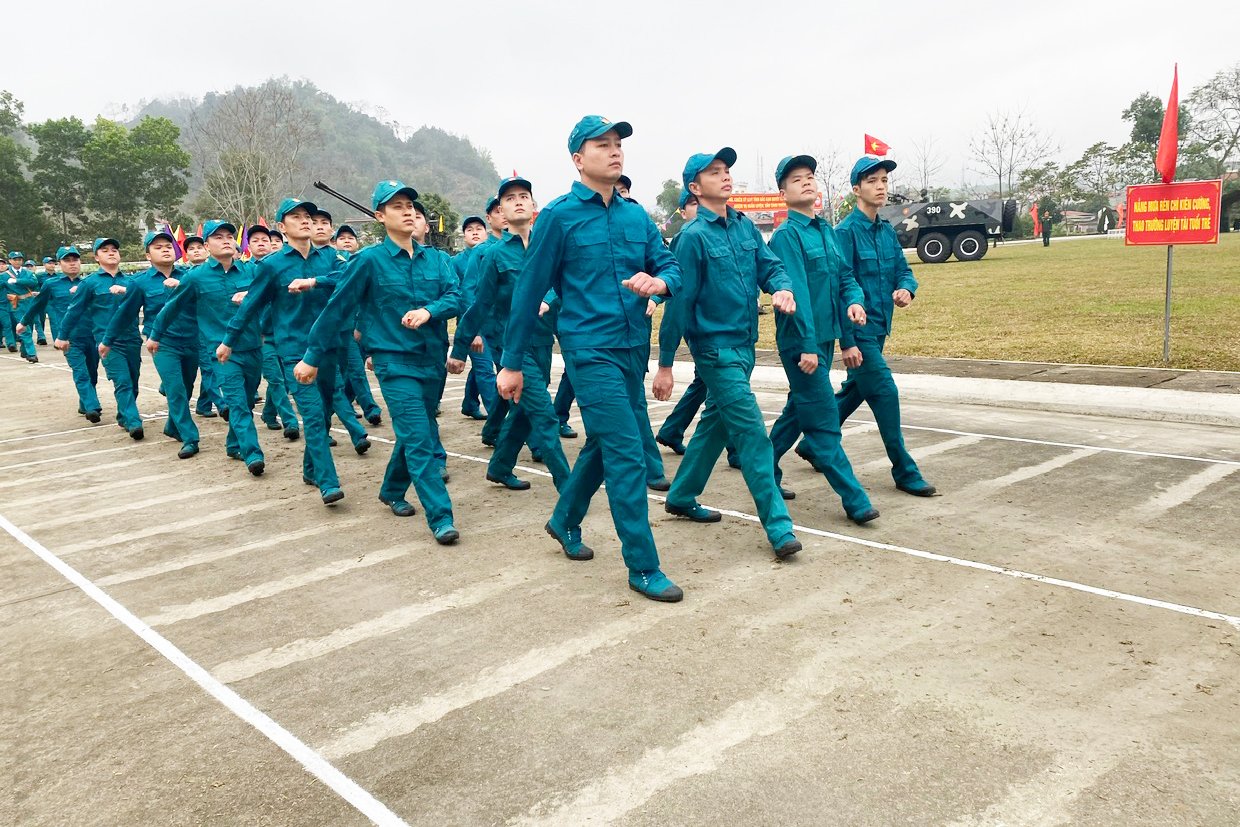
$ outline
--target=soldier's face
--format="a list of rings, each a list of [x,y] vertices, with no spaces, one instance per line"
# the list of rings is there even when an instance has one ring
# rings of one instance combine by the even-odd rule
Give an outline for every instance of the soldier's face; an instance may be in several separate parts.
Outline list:
[[[692,221],[697,217],[698,207],[699,206],[696,198],[691,198],[686,201],[685,207],[680,210],[682,216],[685,222]]]
[[[236,255],[236,239],[228,228],[221,228],[206,239],[207,248],[212,257],[219,258],[230,258]]]
[[[733,183],[730,168],[722,160],[716,159],[705,169],[701,172],[690,186],[692,191],[700,200],[705,199],[711,201],[727,200],[732,193]]]
[[[421,215],[414,207],[412,201],[407,195],[398,194],[382,205],[380,209],[375,214],[376,220],[382,222],[387,233],[406,234],[412,234],[415,228],[416,216]]]
[[[498,205],[488,214],[488,221],[492,232],[498,235],[508,228],[508,223],[503,213],[502,207]]]
[[[802,166],[793,169],[787,172],[781,191],[785,201],[790,207],[802,208],[808,205],[812,205],[818,196],[818,187],[816,178],[811,168]]]
[[[74,255],[67,256],[61,260],[60,265],[63,273],[68,276],[76,276],[80,273],[81,267],[81,262],[80,257]]]
[[[510,226],[515,225],[528,224],[532,217],[533,207],[533,200],[531,192],[526,188],[514,185],[509,187],[505,192],[501,202],[501,208]]]
[[[429,232],[429,223],[427,217],[419,210],[414,207],[413,214],[414,216],[412,237],[420,244],[424,243]]]
[[[337,249],[351,252],[355,252],[360,248],[356,237],[351,233],[342,233],[337,237],[336,244]]]
[[[861,179],[853,189],[858,201],[872,207],[879,208],[885,205],[887,200],[888,184],[889,177],[886,170],[877,170]]]
[[[312,239],[315,244],[322,245],[329,242],[332,231],[332,221],[325,216],[316,214],[312,219]]]
[[[120,261],[120,254],[119,249],[114,245],[108,244],[99,248],[95,253],[96,262],[101,266],[106,267],[116,267]]]
[[[252,255],[257,258],[261,258],[271,252],[270,236],[263,233],[256,233],[249,237],[249,249]]]
[[[151,243],[146,252],[146,256],[149,262],[156,266],[164,266],[171,265],[175,259],[175,247],[173,243],[164,238],[158,238]]]
[[[578,152],[573,154],[573,160],[582,177],[614,185],[623,172],[624,156],[621,139],[615,131],[611,130],[597,138],[586,140]]]
[[[48,262],[44,264],[45,272],[50,275],[55,273],[56,269],[56,264]]]
[[[312,217],[304,207],[297,207],[285,215],[279,226],[282,233],[289,238],[296,241],[303,241],[312,238]]]
[[[208,252],[205,246],[202,242],[195,241],[187,245],[186,250],[186,257],[191,264],[200,264],[206,261],[208,257]]]
[[[481,224],[476,221],[472,221],[464,228],[463,233],[464,241],[467,248],[471,248],[485,240],[487,232],[486,228]]]

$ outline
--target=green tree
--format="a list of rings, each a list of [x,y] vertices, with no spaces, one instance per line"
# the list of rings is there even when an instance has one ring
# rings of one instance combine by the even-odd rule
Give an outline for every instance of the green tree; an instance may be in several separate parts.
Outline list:
[[[1160,138],[1165,106],[1162,100],[1147,92],[1138,96],[1123,110],[1122,119],[1132,123],[1130,142],[1155,148]],[[1179,104],[1178,137],[1183,139],[1191,122],[1191,114],[1186,104]]]
[[[674,236],[679,232],[685,222],[679,211],[679,200],[683,188],[681,182],[676,179],[668,179],[663,182],[662,190],[656,198],[656,208],[652,217],[665,236]]]
[[[142,173],[139,183],[143,204],[160,218],[171,220],[188,191],[190,156],[179,144],[180,129],[164,117],[145,117],[130,131],[130,139]]]
[[[24,103],[16,98],[7,90],[1,90],[0,95],[0,135],[8,135],[22,130],[22,120],[24,113]]]
[[[17,249],[34,256],[41,250],[55,247],[55,235],[44,214],[37,189],[27,176],[26,170],[30,160],[30,151],[16,139],[25,133],[22,122],[24,104],[7,91],[0,91],[0,194],[0,234],[0,246],[6,252]]]
[[[1196,162],[1198,177],[1212,178],[1221,177],[1240,161],[1240,61],[1232,66],[1220,71],[1210,81],[1192,91],[1188,103],[1193,113],[1190,145],[1187,149],[1185,161],[1190,165]]]
[[[460,215],[442,195],[434,192],[424,192],[419,194],[419,199],[429,212],[428,219],[431,225],[431,231],[429,239],[431,245],[441,249],[449,249],[452,245],[453,240],[458,233],[458,225],[461,219]],[[440,231],[441,218],[443,230]]]
[[[38,143],[38,150],[30,165],[34,182],[43,201],[58,220],[61,235],[68,239],[79,229],[85,204],[85,185],[81,154],[91,135],[81,120],[73,116],[30,125],[27,130]]]
[[[141,160],[133,144],[129,131],[121,124],[99,116],[81,153],[86,189],[86,205],[99,214],[99,228],[123,241],[131,241],[138,236],[137,219],[143,202],[140,183],[143,176]]]

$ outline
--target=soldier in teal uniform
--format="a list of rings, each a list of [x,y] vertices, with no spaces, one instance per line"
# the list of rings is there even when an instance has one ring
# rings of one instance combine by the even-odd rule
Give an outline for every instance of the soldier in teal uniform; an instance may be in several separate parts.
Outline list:
[[[216,363],[213,343],[201,341],[199,353],[199,391],[195,405],[195,414],[204,417],[215,417],[217,409],[224,412],[213,368]],[[188,269],[205,262],[209,256],[204,240],[198,235],[190,235],[184,241],[184,257]]]
[[[153,321],[185,274],[176,264],[176,241],[169,232],[147,232],[143,244],[150,267],[128,279],[124,286],[125,294],[99,343],[99,353],[105,358],[114,341],[126,338],[136,323],[140,311],[142,316],[142,333],[149,338]],[[199,431],[191,416],[189,401],[199,369],[198,329],[192,317],[184,317],[165,332],[162,348],[153,357],[154,365],[161,378],[169,413],[162,433],[183,443],[177,455],[184,460],[199,452]]]
[[[470,370],[467,376],[460,413],[469,418],[480,421],[487,419],[483,409],[489,412],[496,407],[499,398],[495,389],[495,374],[494,361],[484,341],[480,338],[469,347]],[[463,307],[467,308],[473,305],[477,286],[477,268],[469,268],[474,256],[481,253],[482,246],[489,237],[486,221],[480,215],[469,215],[463,219],[461,227],[465,248],[452,257],[453,266],[461,285]]]
[[[115,238],[96,238],[92,246],[99,269],[79,284],[68,306],[55,347],[66,353],[72,344],[64,336],[76,330],[79,323],[85,319],[90,326],[95,344],[103,341],[116,310],[124,298],[129,277],[120,273],[120,244]],[[144,439],[143,423],[136,404],[141,364],[141,339],[136,321],[126,329],[116,331],[107,355],[100,355],[108,379],[113,383],[117,409],[117,423],[136,440]]]
[[[256,266],[255,278],[237,311],[230,321],[216,354],[221,362],[230,360],[235,346],[258,318],[269,319],[271,334],[263,340],[274,349],[288,389],[301,414],[305,429],[303,456],[303,482],[318,487],[323,503],[330,505],[344,498],[329,445],[326,412],[335,390],[327,380],[335,371],[324,371],[320,381],[304,385],[293,378],[293,369],[306,349],[310,331],[334,287],[338,261],[330,248],[315,248],[311,243],[313,203],[294,198],[284,198],[276,211],[276,220],[289,242],[261,259]]]
[[[300,438],[300,426],[285,381],[277,350],[272,341],[272,321],[268,312],[259,317],[260,328],[263,335],[262,356],[262,374],[266,387],[260,419],[268,430],[282,430],[285,438],[293,442]],[[248,229],[246,234],[253,265],[272,253],[272,230],[261,225],[254,225]]]
[[[815,176],[817,161],[810,155],[784,157],[776,167],[776,184],[788,207],[788,219],[775,230],[769,247],[782,261],[791,280],[799,312],[791,316],[780,314],[776,317],[776,343],[790,386],[786,407],[769,432],[774,451],[776,482],[783,480],[779,462],[803,432],[806,451],[815,458],[832,488],[840,497],[848,517],[860,525],[880,516],[856,477],[841,444],[840,420],[829,375],[836,341],[845,325],[850,329],[865,323],[864,296],[841,256],[831,224],[813,213],[819,190]]]
[[[905,446],[901,430],[898,389],[883,356],[884,343],[891,330],[895,307],[907,307],[914,299],[918,285],[899,243],[895,230],[877,211],[887,202],[888,173],[896,167],[895,161],[865,156],[859,159],[852,168],[850,179],[857,202],[856,207],[835,229],[845,264],[851,268],[865,295],[866,326],[858,328],[845,326],[840,335],[841,355],[849,374],[836,396],[842,424],[863,401],[871,408],[892,467],[892,475],[898,489],[917,496],[934,496],[936,488],[926,481]]]
[[[53,341],[63,338],[69,342],[69,347],[63,351],[69,365],[79,401],[78,413],[94,424],[101,420],[101,406],[96,392],[99,357],[88,318],[82,317],[73,331],[65,330],[63,320],[69,304],[81,281],[80,255],[75,247],[67,246],[57,250],[57,258],[62,270],[61,274],[48,279],[21,321],[23,326],[32,322],[38,314],[46,311],[50,324]]]
[[[211,258],[190,271],[181,281],[179,287],[153,321],[146,347],[153,356],[158,354],[165,334],[176,329],[176,323],[182,314],[192,315],[196,321],[201,341],[214,342],[216,347],[223,341],[228,324],[251,285],[255,274],[251,265],[236,258],[236,227],[227,221],[217,219],[206,222],[203,231]],[[262,335],[256,320],[239,338],[229,360],[215,365],[214,371],[228,416],[228,431],[225,448],[229,457],[242,460],[252,475],[261,476],[265,470],[265,457],[259,444],[252,411],[262,371]]]
[[[47,280],[57,275],[57,260],[51,256],[45,256],[42,261],[43,269],[37,273],[40,291]],[[41,311],[34,320],[34,332],[36,336],[37,344],[46,346],[48,343],[45,331],[46,327],[45,323],[47,319],[45,312]]]
[[[371,198],[375,219],[383,223],[387,236],[381,244],[370,246],[350,258],[329,301],[310,332],[307,349],[294,371],[297,381],[308,384],[314,380],[344,320],[357,319],[364,351],[369,355],[389,410],[396,439],[385,481],[411,478],[436,541],[447,546],[461,537],[454,524],[451,501],[435,457],[436,439],[430,421],[446,376],[446,322],[459,313],[460,289],[448,258],[432,254],[412,240],[420,211],[415,206],[417,191],[396,180],[379,182]],[[403,491],[389,488],[379,495],[396,513],[412,511]]]
[[[28,330],[19,334],[16,330],[16,325],[33,299],[39,285],[38,278],[33,271],[23,265],[23,253],[14,250],[8,257],[8,267],[0,276],[0,290],[3,294],[3,304],[0,308],[0,320],[3,324],[6,335],[10,337],[9,351],[15,351],[19,348],[12,343],[20,343],[20,355],[30,362],[38,362],[32,333]]]
[[[486,479],[512,490],[528,490],[531,484],[516,477],[513,472],[521,446],[527,442],[548,468],[558,491],[566,481],[570,470],[558,438],[558,424],[547,388],[550,380],[556,297],[548,294],[540,308],[540,325],[531,341],[522,369],[524,380],[522,400],[512,406],[501,428],[486,474]],[[458,325],[448,369],[455,374],[463,371],[465,357],[471,342],[479,335],[491,342],[496,358],[502,359],[504,337],[511,308],[511,299],[528,247],[534,208],[531,184],[525,179],[514,177],[501,180],[497,192],[509,228],[501,239],[482,254],[476,300],[462,317]]]
[[[622,140],[633,134],[630,124],[587,114],[571,130],[567,147],[580,178],[568,193],[553,200],[540,212],[514,293],[497,384],[502,397],[518,400],[523,389],[525,360],[537,334],[541,304],[552,289],[561,301],[558,331],[567,371],[574,386],[587,437],[546,528],[571,560],[589,560],[594,552],[582,542],[581,525],[593,496],[605,481],[611,512],[629,575],[630,588],[656,601],[677,602],[684,592],[662,572],[649,521],[645,460],[634,448],[642,439],[640,429],[646,426],[644,387],[650,329],[646,314],[650,296],[674,294],[680,285],[680,269],[644,208],[617,195],[614,189],[625,164]]]
[[[659,335],[659,368],[653,385],[656,398],[668,400],[673,387],[672,366],[682,338],[687,339],[697,371],[708,390],[706,409],[688,447],[664,504],[667,512],[698,522],[718,522],[722,516],[696,502],[728,440],[736,444],[744,477],[770,544],[781,560],[801,551],[780,488],[775,482],[772,448],[757,401],[750,386],[758,331],[757,302],[759,289],[770,294],[776,311],[789,315],[796,313],[792,284],[781,262],[766,246],[752,221],[726,205],[732,191],[731,167],[737,158],[733,149],[725,147],[714,153],[698,153],[689,158],[682,174],[683,186],[699,199],[698,218],[685,228],[676,253],[683,279],[681,293],[667,304]]]

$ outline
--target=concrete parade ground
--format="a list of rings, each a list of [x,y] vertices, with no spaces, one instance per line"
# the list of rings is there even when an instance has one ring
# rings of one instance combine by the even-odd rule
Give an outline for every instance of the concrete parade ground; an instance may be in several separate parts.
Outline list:
[[[342,435],[335,456],[347,499],[330,509],[300,479],[302,445],[258,424],[268,471],[258,479],[224,455],[225,422],[200,418],[202,454],[178,461],[178,444],[160,435],[163,402],[148,358],[138,403],[150,422],[140,443],[115,427],[110,385],[100,376],[104,421],[92,427],[76,414],[72,383],[61,355],[41,347],[38,365],[0,355],[0,620],[3,630],[0,825],[350,825],[853,825],[1237,825],[1240,813],[1240,431],[1228,425],[1114,417],[1105,409],[1071,412],[906,397],[905,440],[941,496],[924,500],[897,491],[867,407],[845,426],[844,446],[882,517],[863,528],[850,524],[824,478],[791,453],[782,463],[804,551],[782,564],[771,555],[740,474],[721,460],[701,502],[724,511],[723,523],[703,526],[670,517],[652,492],[649,511],[666,573],[686,591],[682,604],[656,604],[630,592],[603,491],[583,526],[594,561],[569,562],[542,529],[555,500],[550,477],[523,452],[518,473],[533,489],[515,493],[486,482],[479,424],[459,415],[463,379],[450,376],[440,419],[461,543],[436,546],[421,515],[400,520],[375,498],[393,438],[389,422],[369,429],[375,447],[358,457]],[[784,394],[764,386],[758,400],[772,423]],[[650,401],[656,428],[672,405]],[[563,441],[571,462],[584,439]],[[679,458],[664,452],[669,479]]]

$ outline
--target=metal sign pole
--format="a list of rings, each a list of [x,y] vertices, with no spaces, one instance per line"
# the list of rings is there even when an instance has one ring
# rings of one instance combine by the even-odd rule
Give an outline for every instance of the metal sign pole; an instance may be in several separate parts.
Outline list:
[[[1169,364],[1170,360],[1171,310],[1173,252],[1173,245],[1167,245],[1167,262],[1164,319],[1164,329],[1163,360],[1164,364]]]

